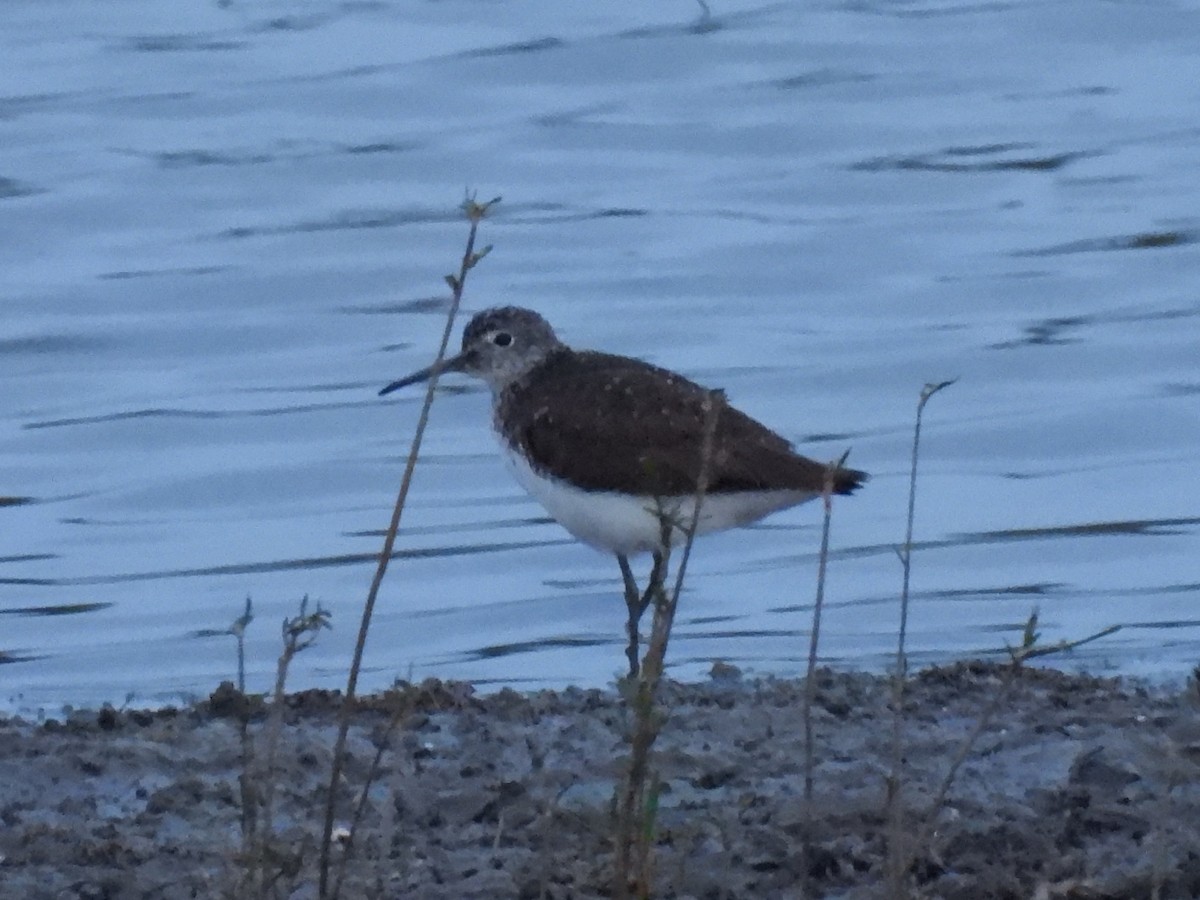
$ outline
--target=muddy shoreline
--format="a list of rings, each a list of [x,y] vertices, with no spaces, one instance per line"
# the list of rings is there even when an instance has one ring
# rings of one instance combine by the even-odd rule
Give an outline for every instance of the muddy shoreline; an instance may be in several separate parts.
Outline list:
[[[351,732],[344,811],[381,746],[381,776],[370,792],[342,897],[465,898],[587,898],[608,896],[612,849],[611,798],[626,761],[627,711],[614,690],[476,693],[468,684],[430,682],[375,696],[364,702]],[[907,875],[913,897],[1188,898],[1200,896],[1200,698],[1194,681],[1176,690],[1039,668],[1022,671],[966,758]],[[884,897],[887,822],[883,813],[891,755],[890,688],[885,678],[857,673],[820,672],[815,720],[815,801],[810,811],[813,851],[804,866],[802,681],[746,678],[720,667],[706,683],[664,685],[668,717],[654,755],[662,787],[655,861],[656,898],[801,897],[807,877],[812,897]],[[262,747],[261,702],[226,688],[187,710],[75,712],[63,721],[0,720],[0,896],[31,899],[240,897],[242,716]],[[314,869],[339,697],[326,691],[290,695],[276,764],[274,828],[279,838],[277,897],[315,897]],[[922,840],[920,823],[958,750],[1004,682],[1003,667],[967,662],[914,675],[905,705],[904,833]]]

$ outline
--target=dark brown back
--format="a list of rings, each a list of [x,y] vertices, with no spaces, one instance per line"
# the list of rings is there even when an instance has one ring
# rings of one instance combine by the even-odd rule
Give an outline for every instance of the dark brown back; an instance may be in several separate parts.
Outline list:
[[[635,359],[589,351],[575,352],[564,347],[502,393],[497,412],[508,439],[527,455],[536,470],[552,472],[588,491],[614,490],[644,496],[677,496],[695,493],[701,467],[700,450],[703,441],[705,389],[684,377]],[[719,493],[769,489],[822,490],[826,466],[795,453],[787,440],[728,404],[720,410],[709,473],[709,492]],[[843,467],[835,476],[835,493],[849,494],[866,479],[865,473]]]

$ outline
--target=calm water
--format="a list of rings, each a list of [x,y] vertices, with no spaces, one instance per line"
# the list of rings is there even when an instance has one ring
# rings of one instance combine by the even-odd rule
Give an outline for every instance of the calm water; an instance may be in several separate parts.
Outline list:
[[[1014,641],[1033,606],[1050,641],[1126,626],[1071,657],[1093,670],[1178,678],[1200,659],[1200,252],[1197,10],[1165,2],[716,2],[708,19],[691,3],[290,2],[88,4],[79,0],[8,0],[0,10],[0,496],[0,694],[10,708],[203,694],[235,670],[229,627],[250,595],[258,617],[248,631],[251,687],[266,688],[278,649],[278,624],[306,593],[332,611],[335,629],[296,662],[292,686],[339,684],[418,413],[420,390],[378,400],[377,388],[431,360],[465,226],[454,211],[466,185],[505,199],[481,237],[496,248],[467,285],[467,312],[508,301],[539,308],[570,342],[641,356],[727,390],[732,400],[821,458],[851,455],[875,480],[836,510],[823,653],[837,665],[880,668],[893,648],[913,411],[925,381],[961,379],[929,405],[918,507],[911,645],[918,663],[992,651]],[[440,394],[368,650],[368,687],[433,675],[521,685],[606,682],[622,669],[622,606],[614,561],[574,543],[510,482],[493,448],[483,387],[447,378]],[[821,511],[813,504],[698,545],[672,651],[676,675],[696,678],[718,657],[757,672],[797,672],[805,654]]]

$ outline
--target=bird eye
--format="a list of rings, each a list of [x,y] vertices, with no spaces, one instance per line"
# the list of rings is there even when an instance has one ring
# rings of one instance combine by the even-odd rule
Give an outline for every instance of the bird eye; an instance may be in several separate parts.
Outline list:
[[[512,344],[513,339],[511,334],[502,331],[496,333],[491,337],[494,344],[500,347],[506,347]]]

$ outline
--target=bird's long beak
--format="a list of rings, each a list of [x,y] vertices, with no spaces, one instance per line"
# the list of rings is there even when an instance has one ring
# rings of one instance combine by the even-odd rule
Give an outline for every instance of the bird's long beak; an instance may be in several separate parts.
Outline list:
[[[436,363],[389,384],[379,391],[379,395],[382,396],[407,386],[425,381],[432,377],[435,371],[439,373],[464,371],[468,358],[468,354],[464,352],[456,356],[442,361],[440,366]]]

